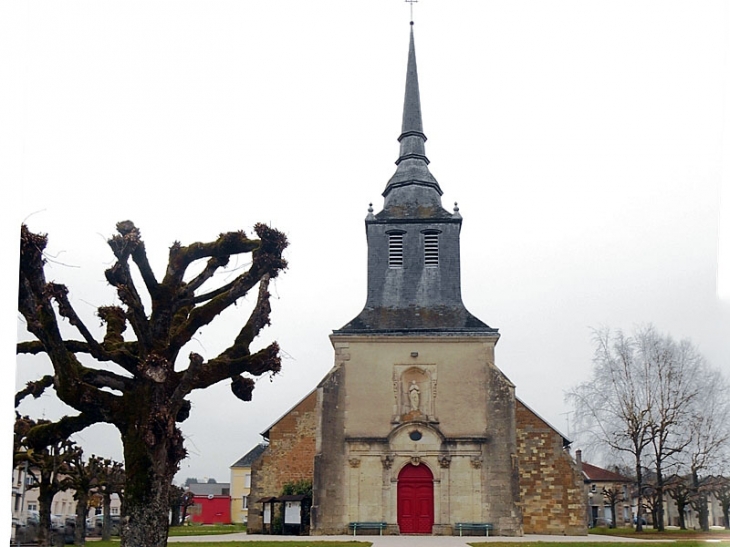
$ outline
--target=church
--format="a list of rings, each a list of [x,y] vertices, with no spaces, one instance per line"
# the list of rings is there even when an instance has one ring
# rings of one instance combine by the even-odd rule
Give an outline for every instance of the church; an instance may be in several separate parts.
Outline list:
[[[490,525],[491,534],[516,537],[528,533],[577,535],[586,533],[586,509],[582,495],[582,475],[568,448],[571,442],[516,397],[515,387],[495,364],[495,347],[501,334],[469,312],[462,302],[460,279],[460,233],[463,220],[456,205],[451,212],[443,208],[441,187],[429,170],[423,129],[413,29],[411,22],[400,147],[395,172],[385,186],[383,207],[377,214],[370,206],[365,222],[368,252],[366,304],[355,318],[329,336],[334,349],[334,366],[315,389],[263,434],[270,444],[254,464],[248,526],[251,533],[264,531],[264,511],[256,501],[277,496],[286,482],[312,480],[311,535],[350,533],[354,523],[381,523],[385,534],[456,535],[461,524]]]

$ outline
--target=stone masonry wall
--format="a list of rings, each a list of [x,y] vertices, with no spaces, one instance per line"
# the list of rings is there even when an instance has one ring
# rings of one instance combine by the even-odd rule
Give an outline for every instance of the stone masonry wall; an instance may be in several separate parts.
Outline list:
[[[518,400],[516,409],[518,457],[524,534],[542,534],[581,535],[586,533],[585,513],[582,476],[574,460],[563,447],[563,438],[543,420]]]
[[[269,445],[252,466],[251,492],[249,498],[248,533],[261,533],[263,527],[262,504],[258,503],[261,498],[279,496],[285,483],[313,479],[316,430],[316,391],[313,391],[296,406],[279,420],[269,431]]]

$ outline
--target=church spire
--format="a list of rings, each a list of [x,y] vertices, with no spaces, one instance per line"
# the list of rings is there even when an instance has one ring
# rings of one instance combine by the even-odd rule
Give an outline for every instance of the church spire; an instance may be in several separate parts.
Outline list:
[[[498,337],[497,330],[490,327],[468,312],[461,299],[459,237],[462,219],[457,206],[451,214],[441,204],[441,189],[429,170],[424,146],[426,139],[423,131],[413,32],[411,28],[400,149],[396,172],[385,187],[383,209],[375,215],[371,203],[365,222],[368,245],[368,284],[366,304],[361,313],[333,335],[366,334],[479,333]]]
[[[423,131],[420,97],[415,50],[413,30],[411,25],[405,93],[402,123],[402,132],[399,138],[401,145],[401,152],[398,164],[405,157],[415,155],[428,162],[425,156],[424,144],[427,139]]]
[[[413,27],[411,22],[410,38],[401,134],[398,139],[400,143],[400,153],[396,162],[397,168],[395,173],[387,184],[383,195],[386,199],[385,208],[388,209],[390,193],[401,187],[412,186],[422,187],[426,194],[430,194],[428,201],[432,201],[436,208],[441,209],[440,198],[442,192],[437,181],[430,172],[428,168],[429,161],[425,153],[425,144],[426,138],[423,129]]]

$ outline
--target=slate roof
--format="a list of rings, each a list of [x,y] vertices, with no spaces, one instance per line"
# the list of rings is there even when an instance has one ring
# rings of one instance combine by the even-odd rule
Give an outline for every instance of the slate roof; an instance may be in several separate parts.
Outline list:
[[[383,194],[385,201],[384,209],[375,216],[380,220],[398,218],[440,218],[451,219],[453,215],[442,208],[440,197],[443,192],[428,167],[429,161],[425,153],[425,144],[426,138],[423,129],[413,30],[411,26],[401,135],[397,138],[400,143],[400,154],[396,161],[397,169],[387,184]]]
[[[251,467],[254,461],[261,455],[268,445],[264,443],[261,443],[256,446],[234,463],[230,466],[231,468],[246,467]]]
[[[633,482],[633,480],[617,473],[595,466],[585,462],[582,462],[582,470],[586,479],[592,482]]]
[[[195,496],[201,496],[214,495],[212,496],[230,495],[230,483],[189,483],[189,489]]]

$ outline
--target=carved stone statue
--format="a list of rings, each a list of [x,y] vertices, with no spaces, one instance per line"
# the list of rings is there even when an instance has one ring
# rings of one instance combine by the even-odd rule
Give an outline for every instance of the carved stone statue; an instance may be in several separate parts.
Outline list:
[[[417,385],[415,381],[416,380],[412,380],[410,384],[409,391],[409,395],[410,405],[411,411],[415,411],[419,410],[420,402],[420,390]]]

